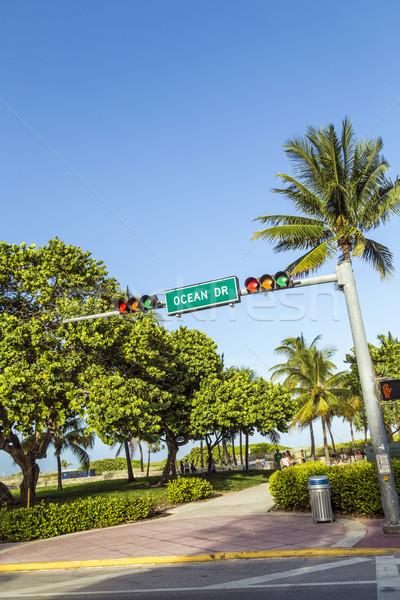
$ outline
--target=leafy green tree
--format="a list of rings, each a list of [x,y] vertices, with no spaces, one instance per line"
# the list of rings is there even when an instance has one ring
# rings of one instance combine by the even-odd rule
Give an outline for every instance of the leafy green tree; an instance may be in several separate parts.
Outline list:
[[[395,379],[400,378],[400,344],[397,337],[396,339],[389,330],[388,335],[378,334],[379,347],[369,343],[369,348],[372,362],[377,379],[384,377]],[[389,442],[393,442],[393,435],[400,430],[400,401],[396,401],[392,405],[383,405],[383,414],[386,433]],[[362,393],[357,364],[353,347],[348,355],[347,353],[344,362],[350,365],[350,371],[348,374],[346,382],[352,391],[354,395],[361,399],[360,408],[363,408]],[[365,416],[363,412],[355,422],[357,429],[362,430],[363,428],[366,437],[365,422]]]
[[[354,256],[360,257],[374,267],[383,277],[391,274],[393,269],[393,255],[387,247],[369,238],[365,234],[385,223],[394,215],[400,215],[400,185],[398,181],[394,184],[385,176],[390,166],[381,155],[382,139],[357,141],[352,125],[347,117],[343,122],[340,137],[332,124],[322,128],[308,127],[306,136],[289,139],[283,147],[295,170],[295,177],[285,174],[277,174],[287,187],[272,190],[291,201],[299,214],[260,216],[256,220],[271,226],[255,233],[253,239],[263,238],[275,244],[274,251],[301,250],[306,252],[287,267],[293,273],[307,273],[317,269],[339,251],[343,258],[348,261]]]
[[[57,429],[63,425],[69,414],[69,396],[75,392],[78,385],[81,357],[74,351],[65,335],[65,327],[61,324],[66,303],[76,313],[84,303],[96,309],[110,305],[117,288],[115,280],[108,277],[104,264],[93,259],[90,253],[73,246],[66,245],[57,238],[42,247],[0,243],[0,394],[2,399],[0,406],[0,449],[8,453],[21,469],[23,476],[21,487],[21,500],[25,503],[30,489],[31,502],[35,502],[35,492],[39,469],[37,461],[44,457]],[[21,438],[32,435],[34,440],[29,450],[24,451]]]
[[[219,372],[221,368],[220,358],[216,351],[216,344],[201,332],[183,328],[170,332],[160,325],[150,313],[123,320],[117,327],[104,320],[95,322],[85,322],[70,334],[72,341],[81,353],[90,357],[89,363],[82,375],[80,390],[71,395],[71,406],[76,410],[85,405],[88,423],[105,443],[121,442],[132,437],[147,440],[149,436],[159,435],[168,447],[168,458],[159,484],[166,483],[171,469],[174,473],[177,449],[188,442],[190,435],[190,416],[192,397],[203,377]]]
[[[293,404],[289,394],[279,385],[275,385],[259,377],[253,379],[248,371],[231,369],[217,377],[204,379],[199,389],[195,394],[191,419],[193,437],[202,436],[207,443],[209,472],[214,448],[224,437],[230,437],[230,432],[241,428],[245,433],[252,434],[257,429],[262,435],[271,436],[276,442],[279,432],[287,432],[287,426],[293,415]]]

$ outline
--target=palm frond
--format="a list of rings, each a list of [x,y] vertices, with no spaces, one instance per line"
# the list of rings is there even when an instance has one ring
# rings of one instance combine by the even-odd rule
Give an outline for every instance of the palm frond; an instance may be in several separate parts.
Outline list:
[[[331,239],[323,242],[287,266],[286,270],[292,274],[305,274],[316,271],[326,260],[334,257],[337,253],[337,249],[333,242],[334,237]]]
[[[370,264],[380,273],[381,277],[387,279],[391,278],[394,272],[393,257],[393,253],[385,246],[368,238],[364,238],[359,240],[353,250],[352,255],[361,257],[366,262]]]

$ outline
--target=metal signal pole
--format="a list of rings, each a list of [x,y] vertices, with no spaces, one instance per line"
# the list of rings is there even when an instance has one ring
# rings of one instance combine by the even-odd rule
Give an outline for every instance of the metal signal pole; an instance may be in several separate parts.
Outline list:
[[[345,296],[354,345],[360,380],[376,464],[385,519],[382,531],[387,534],[400,534],[400,506],[390,456],[376,385],[374,372],[367,341],[351,263],[343,260],[336,268],[338,279],[338,285],[343,288]]]

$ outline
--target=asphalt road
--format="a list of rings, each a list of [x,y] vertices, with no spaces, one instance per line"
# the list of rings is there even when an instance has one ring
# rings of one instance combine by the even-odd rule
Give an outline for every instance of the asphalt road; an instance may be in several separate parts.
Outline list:
[[[50,600],[69,598],[76,600],[140,599],[151,600],[262,600],[284,600],[288,599],[311,600],[400,600],[400,556],[356,556],[337,558],[275,559],[230,561],[211,563],[194,563],[166,566],[152,565],[140,567],[101,568],[58,571],[12,572],[0,574],[0,598],[7,598],[33,600],[43,598]]]

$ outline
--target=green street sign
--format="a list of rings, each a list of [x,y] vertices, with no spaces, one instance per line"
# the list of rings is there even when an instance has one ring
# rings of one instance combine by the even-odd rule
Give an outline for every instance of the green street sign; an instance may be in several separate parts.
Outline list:
[[[233,276],[225,278],[175,289],[165,291],[166,310],[168,315],[174,315],[182,313],[195,311],[228,304],[240,302],[239,282],[236,276]]]

